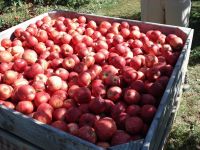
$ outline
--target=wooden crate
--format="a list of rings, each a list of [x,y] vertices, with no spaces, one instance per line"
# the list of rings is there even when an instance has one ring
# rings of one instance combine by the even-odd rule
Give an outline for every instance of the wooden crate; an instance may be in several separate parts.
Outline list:
[[[71,17],[69,18],[77,17],[81,15],[86,16],[88,20],[95,20],[96,22],[100,22],[104,20],[111,22],[119,22],[126,21],[133,25],[138,25],[141,29],[143,33],[151,29],[158,29],[162,32],[166,34],[174,33],[181,37],[185,41],[185,45],[175,67],[162,99],[156,114],[145,139],[124,144],[108,148],[111,150],[117,150],[121,149],[126,150],[156,150],[163,146],[165,142],[166,136],[169,131],[165,130],[170,127],[170,123],[173,119],[172,115],[176,107],[177,98],[181,90],[181,85],[183,81],[188,62],[192,40],[193,34],[193,30],[189,28],[178,27],[153,23],[150,23],[132,20],[93,15],[79,13],[68,11],[53,11],[41,15],[27,21],[11,28],[0,33],[0,42],[2,38],[12,38],[12,34],[16,28],[20,27],[25,28],[31,23],[35,23],[36,21],[41,19],[45,16],[49,16],[53,18],[60,16]],[[30,144],[25,149],[65,150],[102,150],[104,149],[81,139],[47,125],[41,123],[18,112],[9,109],[3,106],[0,106],[0,126],[2,133],[5,133],[0,142],[9,139],[13,139],[13,143],[18,142],[25,143],[24,145]],[[9,148],[5,149],[6,150],[10,150]]]

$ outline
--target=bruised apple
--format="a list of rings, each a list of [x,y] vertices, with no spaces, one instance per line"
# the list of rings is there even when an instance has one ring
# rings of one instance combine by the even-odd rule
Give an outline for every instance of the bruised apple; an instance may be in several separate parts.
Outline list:
[[[94,128],[93,128],[89,126],[82,126],[78,131],[78,136],[83,139],[92,143],[96,143],[97,138],[96,135]]]

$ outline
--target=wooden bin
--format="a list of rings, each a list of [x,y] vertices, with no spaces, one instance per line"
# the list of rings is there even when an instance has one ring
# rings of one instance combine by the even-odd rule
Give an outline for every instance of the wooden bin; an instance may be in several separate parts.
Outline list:
[[[53,18],[60,16],[63,16],[71,18],[76,17],[82,15],[86,16],[88,20],[94,20],[98,23],[104,20],[111,22],[118,22],[127,21],[131,25],[138,25],[143,33],[149,30],[158,29],[162,32],[166,34],[172,33],[177,35],[181,37],[185,42],[184,47],[174,69],[171,77],[169,81],[166,89],[151,125],[145,139],[140,140],[108,148],[108,149],[113,150],[160,150],[164,144],[174,117],[174,113],[176,112],[179,100],[178,97],[181,91],[181,86],[183,82],[188,63],[192,41],[193,35],[193,29],[152,23],[138,21],[118,18],[114,18],[105,16],[101,16],[79,13],[68,11],[50,11],[52,12],[45,13],[18,25],[4,31],[0,33],[0,41],[4,38],[12,38],[12,34],[16,28],[26,28],[29,24],[34,23],[38,20],[42,19],[45,16],[49,16]],[[5,150],[38,150],[42,149],[49,150],[104,150],[102,148],[76,137],[45,124],[40,123],[40,122],[33,119],[13,110],[11,110],[1,105],[0,106],[0,149]]]

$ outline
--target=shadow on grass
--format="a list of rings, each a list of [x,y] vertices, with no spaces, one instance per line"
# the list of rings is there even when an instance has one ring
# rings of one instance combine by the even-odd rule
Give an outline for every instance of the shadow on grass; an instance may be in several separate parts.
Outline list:
[[[200,6],[193,6],[191,11],[190,22],[190,28],[194,29],[194,34],[192,46],[192,50],[191,52],[189,65],[192,66],[193,66],[200,63]]]
[[[171,131],[170,138],[172,140],[169,140],[167,145],[166,150],[200,150],[200,146],[199,135],[200,133],[188,132],[177,133],[176,131],[172,132]],[[178,140],[177,141],[177,136],[180,139]],[[174,139],[176,140],[173,140]]]
[[[121,18],[128,19],[137,20],[141,20],[141,13],[139,12],[137,13],[132,14],[134,15],[126,16],[118,16]]]

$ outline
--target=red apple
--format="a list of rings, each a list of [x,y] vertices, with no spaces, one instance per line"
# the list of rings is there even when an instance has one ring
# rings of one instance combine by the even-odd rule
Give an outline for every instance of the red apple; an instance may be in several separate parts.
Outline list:
[[[50,95],[46,92],[39,92],[37,93],[36,93],[34,101],[35,106],[37,107],[41,104],[43,103],[47,103],[50,98]]]
[[[113,101],[117,101],[122,95],[122,89],[121,88],[117,86],[112,86],[114,87],[110,87],[107,91],[107,98]]]
[[[34,46],[34,50],[38,53],[36,54],[40,54],[47,50],[46,45],[44,43],[40,42]]]
[[[132,30],[130,33],[130,38],[137,39],[141,38],[140,37],[140,33],[141,34],[139,30]]]
[[[48,118],[52,119],[52,114],[54,110],[54,109],[50,104],[46,103],[41,103],[37,108],[37,112],[44,112],[48,117]]]
[[[16,109],[16,110],[20,112],[25,114],[29,114],[33,112],[34,108],[34,107],[32,103],[33,102],[27,101],[21,101],[17,104]]]
[[[6,100],[11,97],[13,90],[14,89],[10,86],[6,84],[0,84],[0,100]]]
[[[152,121],[153,118],[156,112],[156,110],[155,106],[151,105],[143,105],[141,109],[141,117],[146,121],[144,122],[148,122]]]
[[[157,98],[161,98],[165,90],[164,86],[162,86],[162,84],[158,82],[154,82],[148,89],[148,93],[152,95]]]
[[[120,114],[126,111],[127,105],[123,102],[121,101],[119,102],[112,107],[111,108],[111,117],[116,120]]]
[[[80,127],[88,125],[87,126],[93,127],[95,122],[97,119],[98,118],[94,115],[90,113],[86,113],[82,115],[81,116],[79,120],[79,125]]]
[[[145,60],[145,66],[147,67],[151,67],[156,64],[158,63],[158,58],[156,56],[152,55],[148,54],[150,55],[146,55]]]
[[[161,73],[158,68],[154,67],[151,68],[147,71],[146,76],[148,80],[153,82],[154,81],[160,77],[161,75]]]
[[[107,114],[110,114],[112,110],[115,105],[114,102],[108,99],[105,99],[105,101],[106,107],[104,112]]]
[[[33,64],[37,61],[38,57],[36,52],[33,50],[27,49],[29,50],[25,50],[22,57],[28,64]]]
[[[81,112],[78,108],[74,107],[70,108],[66,113],[66,114],[65,118],[68,123],[70,123],[74,122],[74,123],[78,121],[82,113]]]
[[[21,46],[16,45],[18,46],[14,46],[10,49],[12,50],[10,51],[15,60],[21,58],[22,58],[22,56],[24,52],[24,48]]]
[[[114,134],[112,138],[111,143],[112,146],[122,144],[128,143],[131,139],[131,136],[129,134],[122,130],[117,130]]]
[[[63,99],[62,99],[57,95],[53,95],[49,100],[48,102],[54,109],[61,108],[63,105]]]
[[[44,71],[41,65],[37,63],[36,63],[32,65],[31,66],[31,67],[24,72],[24,73],[27,78],[32,78],[30,79],[34,78],[37,74],[43,74],[44,72]]]
[[[169,77],[168,76],[162,76],[155,81],[159,83],[164,87],[165,89],[168,83],[169,79]]]
[[[131,58],[130,65],[133,69],[138,70],[142,67],[142,62],[141,58],[137,57],[140,55],[136,56],[135,55],[132,59]]]
[[[46,31],[44,30],[39,30],[36,36],[38,40],[38,41],[43,42],[47,42],[48,40],[48,35]]]
[[[143,105],[147,104],[154,105],[156,104],[156,100],[152,95],[148,94],[143,94],[141,98],[141,104]]]
[[[122,76],[125,81],[130,84],[131,83],[137,79],[138,78],[138,74],[137,73],[134,69],[130,68],[128,69],[124,68],[122,72]]]
[[[68,129],[67,133],[68,132],[73,135],[78,136],[79,128],[79,126],[75,123],[71,123],[67,124]]]
[[[131,43],[131,47],[134,49],[135,48],[142,48],[143,46],[143,45],[142,41],[141,41],[137,39],[136,39]]]
[[[135,90],[133,89],[127,89],[124,94],[124,100],[129,104],[136,104],[140,102],[141,98],[140,94]]]
[[[177,50],[181,50],[179,49],[183,48],[183,40],[179,37],[176,36],[176,37],[170,39],[169,42],[169,43],[172,47],[173,48]]]
[[[48,78],[45,74],[38,74],[34,77],[34,81],[39,81],[45,83],[47,82]]]
[[[18,72],[11,70],[9,70],[5,72],[3,78],[3,82],[10,85],[12,84],[17,80],[18,76]]]
[[[99,96],[104,97],[106,94],[106,89],[105,85],[104,85],[102,80],[97,79],[93,81],[91,87],[92,85],[92,95],[96,97]]]
[[[125,57],[118,56],[114,56],[109,59],[109,64],[112,65],[118,69],[123,69],[126,64],[126,62],[124,58]]]
[[[69,44],[71,42],[72,36],[70,34],[66,34],[61,37],[61,42],[64,44]]]
[[[19,28],[15,29],[14,33],[15,37],[20,37],[22,33],[24,30],[22,28]]]
[[[136,134],[141,132],[143,128],[143,126],[144,124],[142,119],[138,117],[131,117],[127,119],[125,123],[126,131],[131,134]]]
[[[6,62],[4,63],[8,63],[11,62],[13,59],[13,57],[11,53],[7,51],[0,51],[0,62],[2,63]]]
[[[80,103],[81,104],[90,102],[91,98],[91,94],[90,90],[86,87],[81,87],[77,89],[75,94],[73,95],[76,102]]]
[[[56,120],[60,120],[64,121],[65,120],[66,112],[67,114],[67,109],[65,108],[58,108],[54,110],[53,113],[53,119]]]
[[[62,85],[62,79],[60,77],[56,76],[52,76],[48,78],[47,83],[47,88],[51,91],[55,91],[61,89]]]
[[[126,110],[127,114],[131,116],[139,116],[141,112],[141,107],[138,105],[129,105]]]
[[[91,76],[88,72],[84,72],[80,74],[78,78],[78,82],[79,86],[88,86],[91,82]]]
[[[116,75],[109,75],[105,80],[105,84],[109,86],[120,86],[122,84],[122,80],[121,77],[120,77]]]
[[[92,127],[88,126],[84,126],[80,128],[78,134],[79,137],[83,139],[92,143],[96,143],[97,138],[96,135],[95,131]]]
[[[33,118],[45,124],[50,124],[52,120],[50,116],[43,111],[36,111],[33,116]]]
[[[57,70],[56,68],[55,75],[56,75],[60,77],[61,79],[62,77],[62,80],[66,81],[68,79],[69,73],[66,69],[62,68],[58,68]]]
[[[34,100],[36,93],[35,89],[31,86],[29,85],[23,85],[19,87],[17,91],[17,93],[16,93],[19,98],[20,101],[30,101]]]
[[[73,48],[68,44],[63,44],[61,47],[61,51],[64,56],[66,56],[72,54],[73,54]]]
[[[55,121],[50,125],[52,126],[59,129],[63,131],[68,131],[68,127],[66,123],[64,121],[58,120],[56,121]]]
[[[31,85],[37,92],[42,91],[44,91],[46,87],[45,88],[45,83],[41,81],[33,81],[33,83]]]
[[[94,98],[90,101],[89,106],[90,111],[94,113],[95,114],[99,114],[104,112],[106,108],[106,105],[105,100],[100,97],[95,97],[97,98]]]
[[[143,86],[145,86],[143,81],[141,80],[137,80],[133,82],[132,82],[130,86],[131,88],[132,89],[133,89],[139,92],[140,93],[144,93],[145,91],[145,87]]]
[[[78,63],[74,68],[74,71],[78,73],[81,73],[87,71],[88,69],[87,65],[82,62]]]
[[[8,101],[3,101],[3,105],[8,108],[11,109],[15,109],[15,106],[12,102]]]
[[[104,141],[110,140],[115,132],[116,132],[117,128],[117,127],[114,120],[113,119],[108,117],[103,117],[105,118],[102,118],[96,121],[94,126],[97,136],[99,140]]]
[[[126,112],[122,112],[118,115],[117,116],[115,119],[118,129],[123,129],[124,131],[125,127],[125,121],[130,117],[129,114],[126,113]]]
[[[19,87],[23,85],[28,85],[29,84],[28,80],[27,80],[24,78],[20,78],[18,79],[14,82],[12,86],[15,88]]]
[[[95,62],[95,58],[93,56],[87,55],[89,56],[85,56],[82,60],[86,65],[88,67],[92,66],[92,64],[93,66]]]
[[[4,73],[12,68],[10,64],[8,63],[2,62],[4,63],[0,63],[0,73],[4,74]]]
[[[9,39],[2,39],[1,42],[1,46],[5,47],[3,48],[7,48],[11,47],[12,43],[13,42]]]

